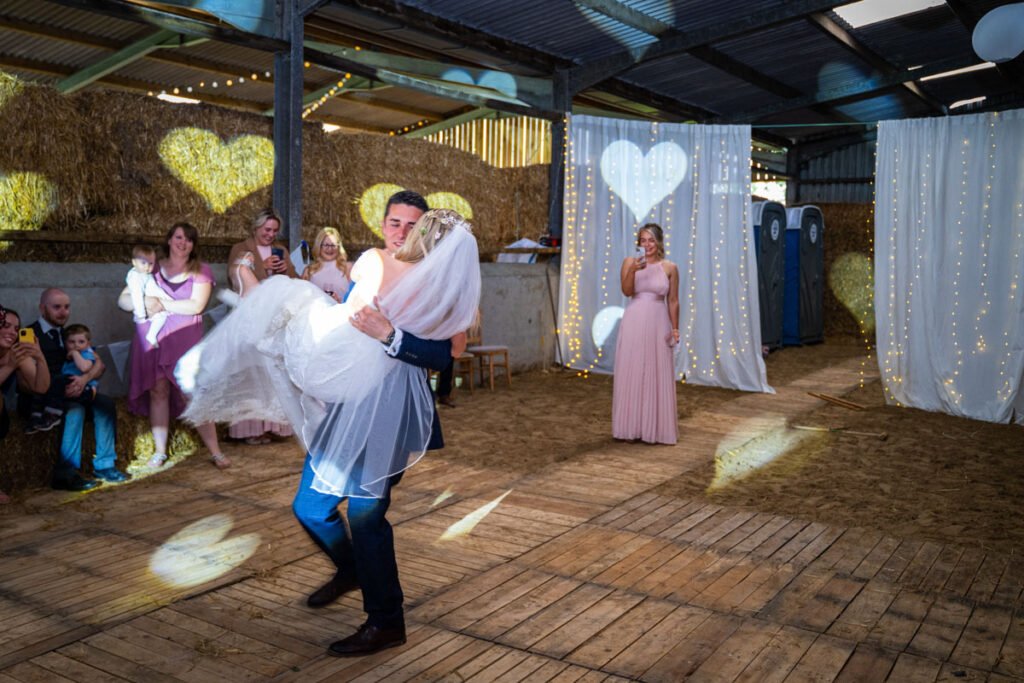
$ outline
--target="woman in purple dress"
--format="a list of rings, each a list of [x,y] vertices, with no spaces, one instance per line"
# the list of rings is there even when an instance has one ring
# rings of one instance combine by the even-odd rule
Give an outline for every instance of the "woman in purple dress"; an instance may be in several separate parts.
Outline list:
[[[631,298],[626,308],[620,325],[614,365],[613,406],[612,424],[614,438],[626,440],[639,440],[650,443],[676,444],[677,438],[677,411],[675,387],[673,349],[680,341],[678,292],[679,276],[676,265],[664,259],[663,234],[660,225],[649,223],[638,230],[639,255],[624,259],[621,270],[621,285],[623,294]]]
[[[198,230],[188,223],[179,222],[168,231],[163,249],[164,255],[153,275],[157,285],[172,297],[174,301],[163,301],[154,297],[146,297],[145,302],[149,316],[164,310],[169,314],[154,347],[147,342],[148,322],[136,325],[132,343],[128,403],[129,410],[136,415],[149,415],[156,452],[146,465],[155,469],[161,467],[167,459],[167,443],[170,420],[177,417],[184,411],[186,400],[174,378],[174,369],[179,359],[203,337],[202,313],[210,298],[214,285],[213,275],[208,265],[200,261],[198,255]],[[222,469],[230,466],[230,462],[221,451],[214,423],[206,423],[196,428],[208,450],[213,464]],[[132,311],[130,291],[126,288],[120,295],[119,306],[126,311]]]

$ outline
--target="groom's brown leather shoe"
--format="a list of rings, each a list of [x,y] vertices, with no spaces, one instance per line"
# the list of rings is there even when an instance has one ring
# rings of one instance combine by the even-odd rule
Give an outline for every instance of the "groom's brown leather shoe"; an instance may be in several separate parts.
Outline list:
[[[359,588],[358,581],[338,575],[335,575],[332,579],[307,597],[307,606],[314,608],[320,608],[329,605],[346,593]]]
[[[404,644],[407,640],[404,625],[390,628],[383,628],[367,624],[363,624],[356,633],[342,640],[332,643],[328,649],[328,654],[339,657],[347,657],[367,655],[382,650]]]

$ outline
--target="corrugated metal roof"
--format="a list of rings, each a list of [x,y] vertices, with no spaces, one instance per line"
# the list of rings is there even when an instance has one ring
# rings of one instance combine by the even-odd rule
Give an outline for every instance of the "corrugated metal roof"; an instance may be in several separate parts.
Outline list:
[[[847,31],[849,35],[891,65],[891,69],[862,57],[801,15],[793,16],[793,4],[779,0],[619,0],[629,10],[643,14],[687,35],[703,35],[714,26],[716,37],[706,46],[717,52],[681,52],[605,75],[595,87],[602,96],[585,97],[589,102],[618,112],[633,105],[641,115],[650,112],[667,119],[689,118],[694,110],[729,119],[757,114],[756,122],[816,124],[940,113],[902,86],[866,93],[851,101],[815,105],[807,99],[911,66],[956,57],[971,61],[970,35],[960,18],[943,6]],[[572,0],[335,0],[318,9],[307,21],[307,33],[319,40],[434,61],[455,62],[519,74],[552,78],[556,67],[587,66],[603,58],[640,54],[661,39]],[[117,19],[118,4],[103,5],[103,12],[89,12],[48,0],[6,0],[0,10],[0,67],[45,83],[83,68],[155,31],[157,27],[126,16]],[[273,69],[273,53],[227,42],[206,41],[186,47],[160,51],[120,67],[107,81],[138,87],[185,88],[218,80],[217,96],[231,98],[249,110],[273,107],[273,88],[263,74]],[[377,129],[414,124],[424,116],[437,120],[465,111],[469,103],[407,89],[394,88],[326,102],[315,114]],[[1020,64],[998,70],[919,84],[922,91],[942,105],[982,94],[999,94],[1003,103],[1022,102],[1005,94],[1014,84],[1007,79]],[[340,78],[335,70],[313,65],[304,72],[307,94]],[[731,18],[760,16],[773,12],[775,20],[756,30],[727,35]],[[1004,2],[997,0],[961,0],[957,7],[976,18]],[[793,139],[816,132],[815,128],[776,128],[773,132]],[[246,75],[259,72],[260,82],[222,85],[233,74]]]

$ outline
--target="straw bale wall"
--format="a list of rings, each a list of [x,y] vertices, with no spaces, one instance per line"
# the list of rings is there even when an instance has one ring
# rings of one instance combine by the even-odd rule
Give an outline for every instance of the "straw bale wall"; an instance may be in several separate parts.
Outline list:
[[[130,244],[90,243],[88,239],[163,234],[172,223],[187,219],[209,242],[222,245],[246,237],[251,216],[272,202],[272,118],[204,105],[174,105],[154,98],[113,91],[96,90],[65,96],[48,87],[27,85],[0,91],[0,130],[10,132],[0,150],[0,229],[32,229],[82,235],[82,242],[17,240],[0,248],[0,261],[126,261]],[[364,246],[380,242],[360,216],[359,202],[365,191],[378,182],[413,189],[425,195],[441,192],[458,193],[472,208],[472,220],[482,251],[491,251],[523,235],[535,237],[547,228],[547,166],[500,170],[465,152],[427,141],[370,134],[327,134],[316,123],[304,126],[303,206],[304,236],[310,240],[322,225],[338,227],[347,245]],[[12,178],[25,182],[26,174],[36,174],[31,180],[47,184],[47,192],[17,193]],[[33,204],[42,218],[25,219],[25,202]],[[223,260],[222,248],[214,254],[204,250],[205,260]]]
[[[823,307],[825,337],[848,336],[862,337],[858,320],[839,297],[844,289],[865,292],[864,287],[871,283],[861,277],[850,282],[838,282],[835,276],[838,272],[834,267],[840,258],[850,253],[865,259],[872,259],[872,244],[874,229],[873,204],[822,203],[817,205],[822,210],[825,225],[824,266],[826,280]],[[873,344],[874,336],[872,331],[868,336]],[[846,293],[845,298],[849,299],[850,295]]]

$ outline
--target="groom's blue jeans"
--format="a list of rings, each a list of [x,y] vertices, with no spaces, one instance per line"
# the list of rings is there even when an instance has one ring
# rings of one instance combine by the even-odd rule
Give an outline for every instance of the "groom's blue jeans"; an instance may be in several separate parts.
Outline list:
[[[350,537],[337,507],[346,498],[320,493],[311,488],[314,476],[310,457],[307,453],[302,479],[292,506],[298,520],[313,540],[333,561],[341,578],[358,580],[363,596],[363,607],[368,616],[367,624],[390,629],[404,624],[403,609],[403,595],[399,581],[392,529],[385,516],[390,504],[390,489],[400,481],[402,473],[393,476],[383,497],[379,499],[348,497],[347,515]]]

